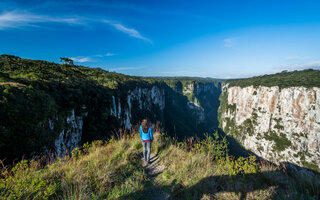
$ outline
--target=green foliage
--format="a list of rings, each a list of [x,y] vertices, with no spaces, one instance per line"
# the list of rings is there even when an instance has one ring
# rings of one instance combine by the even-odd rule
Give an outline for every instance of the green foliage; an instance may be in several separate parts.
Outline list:
[[[297,197],[307,199],[315,199],[320,193],[320,185],[316,182],[317,177],[310,178],[296,174],[292,177],[274,167],[259,163],[255,156],[243,157],[236,159],[228,154],[227,146],[228,142],[225,137],[221,138],[216,132],[212,135],[205,134],[205,140],[198,140],[194,143],[186,142],[179,142],[175,139],[168,137],[163,133],[159,134],[155,133],[155,140],[152,146],[152,152],[158,152],[158,161],[155,166],[162,166],[163,172],[158,174],[147,174],[148,168],[142,168],[140,139],[139,135],[125,135],[117,140],[113,139],[108,142],[97,141],[85,144],[82,149],[74,149],[74,156],[57,159],[54,163],[44,166],[38,161],[33,160],[29,162],[24,160],[19,163],[10,170],[5,167],[1,167],[0,186],[0,199],[153,199],[154,191],[158,194],[164,191],[169,193],[171,197],[185,199],[199,199],[209,194],[212,190],[218,199],[224,198],[231,199],[240,197],[234,195],[239,189],[241,184],[241,191],[253,198],[269,199],[271,193],[273,198],[288,197]],[[275,192],[274,187],[280,188]]]
[[[141,150],[142,148],[142,143],[140,141],[135,144],[135,149],[137,150]]]
[[[302,165],[307,168],[315,171],[320,171],[320,170],[319,166],[315,163],[311,163],[304,160],[302,160]]]
[[[53,149],[53,142],[57,134],[67,127],[65,120],[66,116],[70,115],[70,111],[74,109],[77,116],[87,113],[87,117],[84,119],[83,136],[84,141],[91,141],[95,139],[102,139],[111,134],[112,130],[119,128],[119,124],[115,118],[110,115],[111,96],[115,93],[113,90],[123,83],[130,80],[142,81],[140,79],[110,72],[99,69],[92,69],[85,67],[70,65],[61,65],[54,63],[44,61],[30,60],[8,55],[1,55],[0,60],[0,101],[0,146],[0,158],[6,158],[6,161],[10,163],[13,159],[20,158],[24,155],[29,157],[40,154],[44,151],[44,147],[49,149]],[[54,130],[50,129],[49,123],[49,119],[55,123]]]
[[[279,88],[285,88],[290,87],[303,86],[308,88],[313,87],[320,87],[320,70],[306,69],[307,70],[289,72],[285,71],[283,72],[270,75],[265,75],[246,79],[242,79],[232,80],[228,81],[229,85],[229,87],[236,86],[245,87],[253,85],[254,87],[261,86],[265,86],[269,87],[274,86],[279,86]]]
[[[192,146],[191,151],[196,152],[205,153],[209,155],[212,159],[213,160],[217,160],[228,155],[228,142],[226,138],[227,137],[224,137],[221,139],[217,131],[212,136],[208,134],[204,134],[205,138],[203,139],[198,143],[196,143]],[[180,148],[185,148],[189,146],[187,145],[189,144],[186,143],[178,145]]]
[[[43,153],[44,148],[50,150],[54,149],[54,140],[57,134],[68,127],[65,118],[69,115],[71,110],[75,111],[76,116],[83,116],[83,131],[82,138],[83,142],[106,139],[116,130],[122,126],[117,118],[110,114],[110,108],[113,107],[112,96],[125,108],[127,104],[128,93],[138,88],[152,89],[155,85],[165,92],[166,108],[162,111],[158,105],[152,104],[149,109],[140,109],[138,101],[134,101],[131,110],[131,124],[138,124],[142,118],[148,117],[152,121],[161,121],[163,126],[171,136],[175,135],[181,139],[185,137],[204,132],[210,128],[219,126],[216,120],[216,111],[219,105],[218,98],[220,91],[219,80],[207,78],[144,78],[125,75],[106,71],[99,68],[91,68],[68,64],[59,64],[37,60],[22,59],[18,57],[9,55],[0,55],[0,135],[0,158],[5,158],[8,163],[25,155],[29,158]],[[197,112],[187,108],[188,98],[182,94],[182,88],[187,84],[213,84],[215,91],[211,94],[192,94],[192,99],[196,99],[205,109],[205,118],[214,120],[206,120],[201,123],[197,121],[199,117]],[[49,119],[54,123],[54,130],[50,129]],[[120,117],[125,118],[123,111]]]
[[[60,57],[60,62],[65,62],[63,63],[73,65],[73,60],[69,58]]]
[[[246,128],[248,127],[242,126],[240,127],[236,126],[235,122],[234,120],[229,118],[225,118],[226,122],[226,127],[225,125],[224,132],[225,132],[233,136],[238,139],[242,136],[244,136],[240,134],[242,134],[242,130],[245,129],[245,130],[250,130],[250,126],[249,129]]]
[[[44,178],[41,170],[39,171],[37,170],[39,163],[32,161],[29,165],[26,160],[23,160],[10,170],[2,170],[1,176],[5,178],[0,178],[0,197],[4,199],[47,199],[52,196],[55,192],[55,186],[49,183],[49,181]]]
[[[221,165],[220,169],[222,172],[224,171],[228,172],[229,176],[233,177],[233,178],[237,176],[239,174],[243,174],[245,178],[245,174],[254,174],[258,172],[257,164],[256,162],[257,160],[255,156],[251,156],[247,158],[239,157],[238,160],[228,156],[224,159],[220,159],[218,163]]]
[[[257,173],[258,169],[257,168],[256,161],[257,161],[255,156],[251,156],[246,158],[240,157],[236,159],[228,154],[228,142],[225,136],[222,139],[216,131],[212,136],[208,134],[205,134],[205,138],[200,141],[193,144],[187,142],[181,142],[177,144],[178,147],[186,150],[190,149],[191,152],[198,153],[204,153],[209,157],[211,161],[215,162],[219,167],[219,172],[226,172],[232,177],[242,174],[250,173],[251,174]]]
[[[254,128],[252,120],[250,118],[246,119],[243,123],[243,129],[245,129],[247,134],[250,136],[253,136],[254,130]]]
[[[236,104],[235,103],[231,105],[229,104],[227,105],[227,109],[229,109],[233,114],[236,110]]]
[[[264,137],[266,140],[273,141],[275,143],[273,147],[273,150],[276,151],[282,151],[291,146],[291,141],[287,139],[286,135],[284,133],[280,133],[280,137],[275,131],[269,131],[271,132],[265,133]]]
[[[282,120],[282,118],[278,118],[280,119],[273,119],[276,121],[276,125],[274,127],[275,129],[284,130],[284,128],[280,123]]]
[[[139,158],[140,152],[134,149],[135,139],[129,137],[130,143],[123,140],[111,142],[106,145],[101,141],[95,141],[90,144],[86,143],[82,149],[75,149],[70,157],[60,158],[53,163],[43,167],[39,161],[33,160],[29,162],[25,160],[21,161],[9,170],[5,167],[1,169],[0,184],[0,199],[89,199],[93,198],[100,199],[118,199],[120,195],[129,194],[137,189],[142,189],[141,186],[146,179],[146,175],[141,167],[141,162]],[[109,160],[118,156],[121,160],[113,161]],[[132,195],[133,198],[141,196],[139,195]]]
[[[216,87],[218,87],[219,83],[226,81],[223,79],[208,78],[194,77],[146,77],[145,80],[154,81],[159,81],[159,82],[163,81],[168,85],[173,88],[176,88],[176,86],[180,85],[180,82],[183,87],[185,86],[196,82],[197,83],[201,82],[202,83],[215,83]]]
[[[223,128],[222,125],[222,119],[223,121],[222,117],[223,113],[227,112],[228,102],[228,93],[225,89],[221,94],[219,98],[220,104],[218,111],[218,118],[219,124],[219,128]]]

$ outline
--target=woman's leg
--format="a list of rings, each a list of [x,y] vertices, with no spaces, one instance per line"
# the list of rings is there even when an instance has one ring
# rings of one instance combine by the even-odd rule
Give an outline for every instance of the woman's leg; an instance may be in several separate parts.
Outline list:
[[[143,149],[143,157],[146,162],[147,160],[146,147],[146,142],[142,141]]]
[[[150,160],[151,150],[151,142],[147,142],[147,146],[148,150],[147,155],[147,162],[151,161]]]

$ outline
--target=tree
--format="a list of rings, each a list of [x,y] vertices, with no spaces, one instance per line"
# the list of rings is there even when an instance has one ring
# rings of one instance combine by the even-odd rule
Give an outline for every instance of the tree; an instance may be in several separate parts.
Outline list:
[[[60,62],[64,62],[64,64],[68,64],[73,65],[73,60],[69,58],[61,57],[60,58]]]

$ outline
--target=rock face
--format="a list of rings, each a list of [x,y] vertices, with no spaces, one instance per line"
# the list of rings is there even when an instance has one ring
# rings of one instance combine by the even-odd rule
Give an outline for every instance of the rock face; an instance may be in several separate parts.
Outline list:
[[[70,114],[63,120],[64,127],[61,131],[57,137],[54,142],[56,153],[58,157],[62,157],[71,152],[80,143],[82,138],[83,118],[83,116],[76,116],[74,110],[71,110]],[[57,117],[55,120],[49,120],[49,127],[51,131],[54,131],[55,125],[59,120]]]
[[[220,126],[226,133],[233,136],[243,145],[258,155],[274,163],[287,162],[319,171],[320,161],[320,88],[315,87],[311,88],[299,87],[294,87],[279,89],[279,87],[265,87],[261,86],[256,88],[252,87],[229,87],[226,84],[223,88],[221,98],[221,107],[219,108],[220,120]]]
[[[206,83],[198,82],[192,82],[192,83],[184,85],[182,89],[182,94],[188,97],[188,101],[187,105],[190,110],[193,110],[198,117],[197,123],[206,123],[206,126],[212,129],[217,128],[218,126],[217,116],[219,104],[219,96],[221,92],[221,88],[220,84],[217,85],[211,82]]]
[[[158,112],[155,112],[157,116],[154,118],[161,118],[165,107],[165,94],[164,89],[156,86],[152,86],[151,88],[145,88],[137,87],[132,90],[128,91],[125,102],[121,104],[120,97],[114,98],[116,97],[112,96],[113,100],[113,104],[110,110],[111,115],[112,115],[119,119],[121,126],[125,126],[127,130],[130,129],[133,123],[133,115],[132,117],[134,111],[139,112],[149,112],[153,112],[156,110],[153,108],[157,108]]]
[[[216,116],[211,115],[217,112],[219,103],[217,103],[220,92],[220,88],[216,87],[213,83],[205,83],[193,82],[182,87],[180,92],[174,90],[166,85],[145,85],[133,87],[125,91],[115,91],[114,95],[110,97],[110,105],[99,109],[106,109],[114,120],[110,123],[118,123],[118,127],[124,127],[129,130],[135,125],[139,123],[143,118],[147,117],[155,122],[158,121],[162,123],[163,128],[167,128],[175,132],[179,137],[183,138],[189,132],[193,135],[198,129],[200,134],[211,128],[216,128],[218,123],[215,122]],[[62,157],[73,150],[77,146],[86,141],[82,141],[83,131],[83,127],[86,126],[86,117],[89,116],[85,111],[87,107],[83,106],[77,113],[73,108],[67,116],[47,120],[46,124],[50,132],[57,135],[54,141],[54,147],[58,156]]]

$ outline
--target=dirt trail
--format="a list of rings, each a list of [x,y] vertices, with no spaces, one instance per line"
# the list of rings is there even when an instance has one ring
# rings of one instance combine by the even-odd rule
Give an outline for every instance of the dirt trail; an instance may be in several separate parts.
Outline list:
[[[165,166],[161,165],[159,161],[159,159],[157,155],[151,154],[150,164],[145,164],[143,160],[143,166],[149,178],[150,178],[151,184],[148,190],[148,197],[149,195],[150,199],[157,200],[167,200],[172,199],[170,195],[162,189],[160,189],[158,185],[159,185],[155,180],[158,175],[161,175],[165,168]]]

